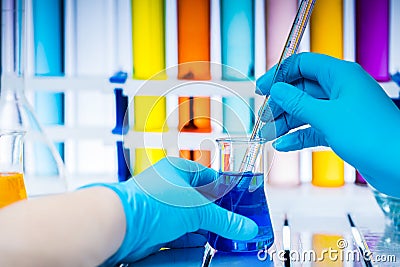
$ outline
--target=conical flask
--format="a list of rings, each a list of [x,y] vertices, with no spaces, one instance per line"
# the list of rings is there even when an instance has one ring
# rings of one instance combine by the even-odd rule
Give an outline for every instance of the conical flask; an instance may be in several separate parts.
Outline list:
[[[1,36],[2,76],[0,96],[0,129],[13,130],[21,130],[25,132],[23,157],[24,163],[24,178],[28,197],[66,192],[67,188],[64,164],[58,151],[50,140],[43,131],[37,119],[33,110],[24,93],[25,83],[24,73],[26,38],[25,0],[2,0],[2,19]]]

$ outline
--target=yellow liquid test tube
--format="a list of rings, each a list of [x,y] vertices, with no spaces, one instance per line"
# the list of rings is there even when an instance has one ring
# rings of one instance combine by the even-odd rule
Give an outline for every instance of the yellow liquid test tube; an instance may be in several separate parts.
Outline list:
[[[132,0],[132,37],[133,57],[134,79],[166,79],[165,68],[165,11],[164,0]]]
[[[134,96],[134,127],[135,131],[148,132],[164,132],[168,131],[168,126],[166,120],[166,98],[157,96]]]
[[[167,78],[165,71],[165,7],[164,0],[132,0],[132,36],[133,58],[133,78],[138,79],[151,79],[162,80]],[[140,131],[163,132],[168,130],[166,122],[166,101],[165,97],[151,96],[134,96],[134,106],[135,130]]]
[[[163,80],[167,78],[165,70],[166,65],[165,60],[165,5],[164,0],[131,0],[132,14],[132,32],[133,78],[145,80],[149,79],[156,80]],[[134,128],[136,131],[151,132],[164,132],[169,130],[166,121],[166,98],[158,96],[134,96]],[[166,156],[166,150],[159,148],[135,148],[135,156],[134,175],[138,174],[162,158]]]
[[[343,60],[343,0],[317,0],[310,21],[310,47],[312,52],[326,54]],[[344,162],[332,151],[312,151],[312,183],[317,186],[328,187],[342,186],[344,183]]]
[[[166,157],[167,153],[164,149],[158,148],[136,148],[135,151],[135,160],[134,175],[136,175],[140,173],[163,158]]]
[[[331,150],[324,151],[312,151],[312,184],[316,186],[325,187],[339,187],[344,185],[344,161],[340,158]]]
[[[318,0],[315,4],[313,12],[310,21],[310,48],[312,52],[326,54],[343,60],[343,0]]]
[[[27,199],[27,195],[23,175],[22,173],[12,172],[2,172],[0,175],[0,208],[8,205],[23,199]]]
[[[343,263],[341,259],[346,256],[342,256],[344,247],[347,244],[342,235],[328,234],[321,234],[313,234],[312,241],[312,246],[313,250],[312,250],[315,254],[316,260],[312,261],[312,266],[315,267],[319,266],[328,267],[342,267]],[[337,259],[334,258],[337,257]]]

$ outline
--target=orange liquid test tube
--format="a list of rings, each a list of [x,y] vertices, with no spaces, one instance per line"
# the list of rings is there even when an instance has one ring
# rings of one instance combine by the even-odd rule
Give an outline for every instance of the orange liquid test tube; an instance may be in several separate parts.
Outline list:
[[[317,0],[310,21],[310,47],[312,52],[321,53],[326,54],[343,60],[343,0]],[[330,148],[323,151],[312,151],[312,184],[323,187],[335,187],[344,185],[344,163]]]
[[[180,150],[180,157],[183,158],[190,160],[195,161],[207,167],[210,167],[211,165],[211,151],[207,150]]]
[[[199,80],[207,80],[211,79],[210,68],[210,0],[178,0],[177,4],[178,10],[178,79]],[[179,121],[178,130],[185,132],[211,132],[210,109],[210,97],[196,97],[188,96],[186,97],[179,97]]]

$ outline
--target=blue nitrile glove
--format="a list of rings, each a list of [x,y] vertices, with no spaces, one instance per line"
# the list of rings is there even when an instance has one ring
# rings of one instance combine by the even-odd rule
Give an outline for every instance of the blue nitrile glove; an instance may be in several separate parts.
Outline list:
[[[185,246],[187,242],[200,246],[205,244],[206,239],[199,235],[194,234],[190,237],[190,233],[201,229],[213,232],[230,239],[243,240],[254,238],[258,231],[256,223],[248,218],[228,211],[211,202],[214,193],[210,192],[210,200],[200,193],[213,188],[213,182],[218,178],[218,172],[194,162],[179,158],[168,157],[161,160],[138,175],[123,183],[109,184],[95,184],[89,186],[105,186],[115,191],[121,199],[126,216],[126,222],[127,226],[124,240],[118,251],[102,265],[107,266],[112,266],[117,263],[124,262],[133,262],[157,251],[171,241],[176,246]]]
[[[358,64],[337,59],[325,55],[310,53],[301,53],[290,57],[285,60],[278,76],[278,82],[271,87],[272,79],[276,66],[258,79],[256,93],[270,96],[268,101],[271,110],[262,115],[262,121],[270,121],[275,118],[276,135],[281,137],[274,142],[274,147],[280,151],[288,151],[317,146],[329,146],[343,159],[360,171],[368,182],[379,191],[394,196],[400,197],[400,112],[377,82],[361,68]],[[310,128],[302,129],[289,133],[287,132],[292,129],[309,123]],[[266,130],[261,129],[261,135],[267,135]]]

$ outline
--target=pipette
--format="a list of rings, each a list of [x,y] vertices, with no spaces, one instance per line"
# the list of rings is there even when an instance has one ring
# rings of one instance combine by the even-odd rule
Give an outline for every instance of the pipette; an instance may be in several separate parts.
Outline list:
[[[272,84],[276,83],[276,78],[281,68],[282,62],[287,58],[297,52],[304,32],[312,12],[316,0],[302,0],[300,4],[282,53],[272,80]],[[241,173],[252,171],[261,146],[257,144],[253,145],[249,145],[247,149],[244,157],[241,163],[240,170]],[[202,267],[208,267],[216,251],[209,243],[206,244]],[[261,116],[258,116],[255,126],[254,126],[250,140],[256,140],[258,133],[265,124],[265,122],[261,121]],[[268,97],[266,97],[261,108],[264,111],[268,105]],[[237,184],[241,181],[239,180]]]
[[[316,0],[302,0],[300,4],[295,18],[293,23],[288,37],[278,63],[273,77],[272,84],[276,82],[277,75],[281,69],[282,63],[285,59],[294,54],[297,53],[303,34],[307,25],[313,9]],[[240,169],[241,172],[252,171],[259,151],[259,146],[249,146],[242,161]],[[259,132],[266,123],[261,120],[261,116],[258,116],[256,123],[254,127],[251,135],[250,140],[254,140],[257,136]],[[268,105],[268,97],[266,97],[261,107],[261,111],[265,112]]]

